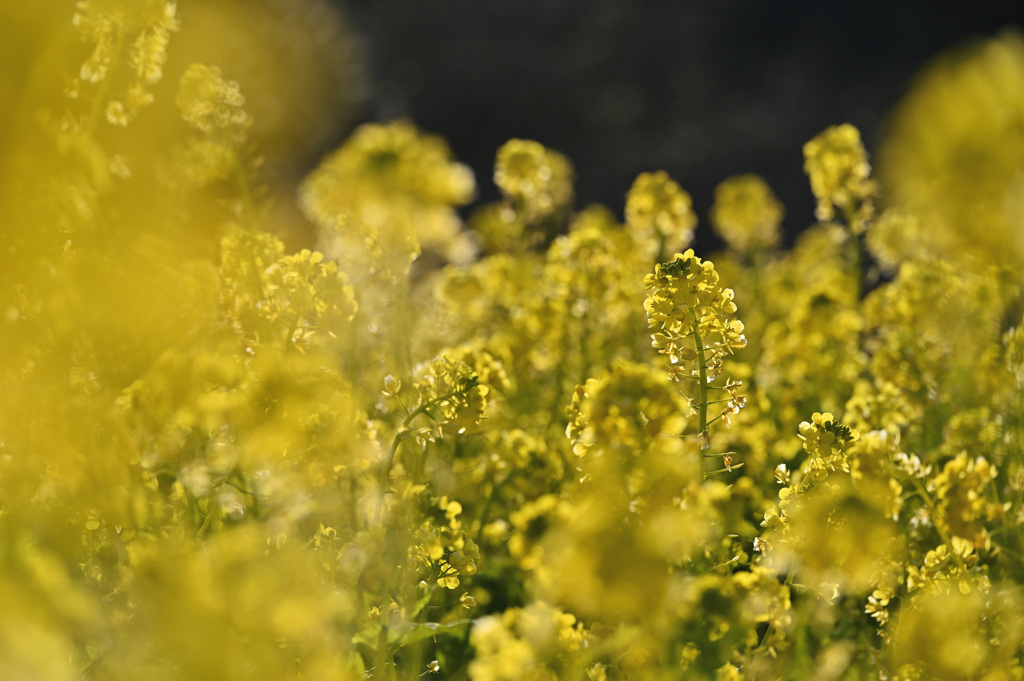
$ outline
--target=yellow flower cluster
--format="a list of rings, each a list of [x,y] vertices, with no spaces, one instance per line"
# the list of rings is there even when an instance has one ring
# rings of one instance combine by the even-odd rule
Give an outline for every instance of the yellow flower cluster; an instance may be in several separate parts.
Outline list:
[[[148,87],[157,83],[162,77],[170,35],[179,30],[180,25],[175,2],[164,0],[142,0],[136,3],[106,2],[102,0],[78,0],[72,22],[83,41],[92,44],[92,51],[79,70],[78,78],[66,86],[67,92],[76,98],[82,94],[82,85],[108,81],[103,91],[106,101],[97,100],[96,105],[103,108],[107,122],[123,128],[138,115],[139,110],[153,102],[154,98]]]
[[[734,351],[746,347],[743,323],[728,317],[736,312],[732,289],[721,287],[713,263],[696,258],[692,249],[678,255],[670,262],[656,264],[653,273],[646,275],[644,282],[648,295],[644,303],[650,327],[655,330],[652,336],[652,346],[670,359],[669,374],[675,381],[685,377],[697,377],[703,385],[721,373],[725,358]]]
[[[444,522],[439,524],[425,524],[416,532],[415,545],[410,548],[418,558],[431,573],[432,578],[436,575],[436,584],[446,589],[457,589],[460,585],[460,574],[464,578],[473,576],[478,571],[477,563],[481,560],[479,548],[471,538],[467,537],[458,518],[463,509],[459,502],[442,497],[437,506],[444,512]],[[464,596],[461,604],[466,605],[466,599],[472,597]]]
[[[843,124],[828,129],[804,145],[805,170],[809,177],[812,190],[818,201],[816,213],[819,220],[828,221],[835,219],[837,208],[855,233],[861,233],[865,228],[863,221],[864,216],[857,213],[870,205],[870,200],[876,191],[875,184],[870,178],[870,166],[858,130],[850,124]]]
[[[883,505],[886,500],[885,494],[865,495],[852,481],[857,480],[867,490],[873,481],[851,475],[850,457],[857,449],[859,434],[836,420],[831,413],[815,413],[810,421],[800,423],[799,435],[808,458],[793,478],[784,463],[775,470],[776,481],[782,485],[777,506],[768,508],[760,525],[768,530],[755,541],[755,550],[788,568],[790,576],[798,573],[808,580],[808,586],[829,604],[847,592],[873,594],[869,612],[881,623],[887,615],[878,593],[893,582],[894,561],[900,550],[893,520],[899,514]]]
[[[0,143],[0,222],[6,230],[0,261],[0,679],[390,680],[439,674],[479,681],[503,679],[1019,679],[1024,677],[1024,396],[1024,291],[1009,228],[1016,162],[995,163],[974,204],[953,186],[936,196],[920,178],[964,178],[946,167],[967,134],[983,157],[1001,159],[993,101],[1011,113],[1018,58],[1012,37],[971,53],[955,83],[923,81],[947,94],[922,97],[945,118],[969,110],[974,127],[928,127],[936,157],[883,161],[903,187],[876,220],[874,182],[855,128],[832,127],[807,145],[807,167],[822,219],[786,250],[776,244],[782,209],[762,179],[743,175],[719,185],[711,218],[728,248],[706,260],[686,249],[696,220],[688,195],[664,173],[641,174],[618,212],[600,205],[574,210],[569,160],[533,142],[513,140],[499,150],[495,176],[503,198],[463,223],[455,209],[474,193],[472,177],[441,141],[404,122],[364,125],[301,184],[301,213],[271,210],[240,89],[212,66],[188,67],[179,86],[179,132],[153,132],[144,116],[126,131],[96,131],[110,98],[158,79],[177,14],[168,2],[80,1],[76,23],[94,52],[79,82],[95,96],[63,119],[25,115]],[[927,230],[966,225],[976,214],[995,236],[954,254],[946,237],[915,251]],[[984,107],[946,95],[977,85]],[[979,257],[1005,240],[1000,259]],[[174,112],[161,97],[153,111]]]
[[[336,262],[325,260],[322,253],[305,250],[293,255],[284,255],[284,243],[269,234],[237,231],[222,240],[222,296],[227,314],[251,345],[270,343],[279,347],[293,346],[299,349],[306,348],[319,333],[335,338],[342,325],[352,320],[358,307],[346,274],[340,271]]]
[[[744,254],[748,254],[766,250],[775,246],[779,239],[779,229],[784,213],[783,207],[764,180],[756,175],[744,175],[727,179],[715,188],[714,201],[710,214],[711,223],[716,232],[730,248]]]
[[[687,417],[693,410],[678,394],[663,374],[646,365],[639,365],[620,361],[615,364],[607,376],[588,380],[584,386],[577,386],[567,411],[569,422],[566,433],[577,456],[602,457],[611,465],[618,465],[629,460],[629,454],[656,447],[666,456],[679,455],[681,447],[677,436],[683,432]]]
[[[891,132],[880,151],[880,174],[893,203],[914,218],[911,223],[885,225],[877,241],[890,243],[890,249],[903,260],[928,255],[956,263],[995,263],[1019,269],[1024,258],[1021,195],[1021,152],[1024,135],[1015,122],[1024,112],[1019,90],[1024,86],[1024,41],[1018,32],[1006,31],[997,38],[945,55],[933,63],[921,76],[918,85],[893,113]]]
[[[799,427],[799,436],[803,443],[803,448],[810,456],[805,467],[809,480],[818,481],[825,479],[830,471],[840,470],[846,473],[851,472],[846,453],[849,445],[855,442],[859,436],[857,432],[838,422],[831,413],[819,413],[815,412],[811,422],[803,421]]]
[[[477,654],[469,669],[472,678],[481,681],[553,681],[583,671],[574,667],[575,657],[587,644],[589,637],[588,633],[572,614],[565,613],[543,602],[536,602],[524,608],[508,609],[500,616],[493,615],[481,619],[472,631],[471,642]]]
[[[573,167],[565,156],[532,140],[513,139],[505,143],[497,152],[494,175],[494,181],[508,201],[512,202],[524,215],[528,222],[534,222],[568,207],[573,197]]]
[[[417,372],[416,387],[419,393],[421,405],[429,405],[438,411],[438,421],[441,426],[461,434],[480,423],[483,418],[490,389],[488,385],[481,383],[476,373],[465,363],[442,356],[434,360]]]
[[[652,173],[641,173],[635,180],[626,197],[625,215],[627,224],[640,235],[638,239],[657,247],[648,257],[660,260],[669,254],[679,252],[691,243],[697,219],[692,210],[691,196],[685,191],[663,170]]]
[[[844,256],[846,234],[834,226],[821,226],[805,231],[790,252],[767,262],[751,284],[763,286],[757,300],[761,303],[762,318],[747,317],[750,322],[761,321],[762,334],[745,334],[751,338],[759,338],[760,355],[753,382],[772,398],[769,414],[782,432],[794,432],[793,425],[810,413],[820,410],[842,415],[854,385],[863,374],[866,360],[861,341],[865,323],[852,271],[854,262]],[[791,458],[781,446],[776,456]]]
[[[978,524],[982,518],[997,516],[1003,513],[1000,504],[986,500],[979,492],[989,486],[997,477],[997,470],[982,455],[970,460],[966,452],[961,452],[958,456],[947,462],[941,471],[929,481],[930,492],[940,501],[934,521],[936,526],[948,532],[954,537],[966,539],[976,546],[984,546],[989,543],[987,530]]]
[[[1020,670],[1019,650],[1024,630],[1017,614],[1022,604],[1020,591],[1000,587],[985,594],[937,591],[917,599],[902,613],[899,624],[899,634],[895,637],[896,663],[901,663],[901,678],[970,679],[983,674],[993,677],[1013,678]]]
[[[224,80],[219,68],[198,64],[194,64],[187,69],[180,82],[177,98],[177,104],[186,123],[200,132],[208,134],[218,130],[243,130],[251,122],[242,107],[245,101],[236,82]]]
[[[445,142],[437,137],[423,134],[407,121],[397,121],[386,125],[367,124],[360,127],[343,146],[327,158],[306,180],[301,189],[300,202],[306,214],[321,227],[321,240],[326,254],[342,259],[354,267],[380,270],[388,276],[403,275],[424,247],[433,248],[452,259],[461,261],[468,246],[460,236],[460,224],[453,208],[468,201],[474,193],[475,185],[471,171],[464,165],[454,162]]]

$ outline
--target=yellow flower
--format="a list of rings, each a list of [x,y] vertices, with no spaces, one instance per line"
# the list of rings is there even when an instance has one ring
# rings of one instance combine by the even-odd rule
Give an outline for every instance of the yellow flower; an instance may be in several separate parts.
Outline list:
[[[137,115],[139,109],[153,102],[153,97],[146,88],[155,84],[162,78],[170,34],[179,30],[176,3],[163,0],[78,0],[72,23],[83,41],[92,45],[92,51],[79,69],[78,80],[68,89],[77,98],[83,83],[94,84],[107,81],[107,95],[111,97],[105,104],[106,117],[111,124],[123,127]],[[127,84],[117,75],[123,63],[121,44],[129,44],[127,65],[132,70]]]
[[[744,175],[727,179],[716,187],[710,217],[712,225],[718,235],[722,237],[731,248],[741,253],[745,253],[770,248],[778,242],[780,224],[784,214],[784,209],[764,180],[756,175]]]
[[[528,221],[534,221],[569,207],[573,196],[573,172],[572,165],[565,156],[532,140],[512,139],[503,145],[497,153],[494,175],[494,182],[515,207],[524,211]]]
[[[656,264],[654,272],[645,276],[645,287],[649,294],[644,303],[652,333],[652,346],[670,359],[669,374],[677,379],[683,376],[699,376],[698,352],[703,354],[708,379],[721,374],[724,358],[736,350],[746,346],[742,322],[728,317],[736,311],[732,290],[721,287],[713,263],[702,260],[694,255],[692,250],[688,250],[669,262]]]
[[[850,215],[875,193],[874,183],[870,179],[870,166],[857,128],[848,123],[829,128],[804,145],[805,171],[809,176],[813,193],[818,201],[816,213],[819,220],[830,221],[836,217],[836,208]],[[850,228],[857,233],[864,231],[864,224],[857,220],[851,220]]]
[[[245,101],[237,82],[226,80],[222,77],[219,68],[194,63],[187,69],[180,82],[177,103],[185,121],[196,130],[208,134],[218,130],[242,130],[251,122],[242,107]]]
[[[1018,33],[1009,32],[935,61],[896,110],[880,153],[880,174],[888,196],[918,219],[912,222],[902,221],[887,226],[894,236],[889,239],[904,259],[927,254],[958,262],[975,259],[982,265],[994,262],[1020,267],[1024,259],[1024,129],[1019,123],[1024,113],[1024,41]]]
[[[802,422],[799,427],[799,436],[803,443],[804,450],[811,456],[805,464],[805,471],[811,480],[821,480],[828,476],[829,471],[851,472],[847,455],[847,447],[859,438],[859,433],[838,422],[831,413],[813,413],[811,422]]]
[[[381,272],[390,276],[403,275],[424,247],[434,248],[445,255],[458,255],[463,243],[460,239],[461,222],[453,207],[468,202],[476,189],[470,168],[453,161],[448,146],[441,138],[423,133],[406,120],[386,124],[366,124],[356,129],[346,142],[305,179],[300,189],[300,207],[321,230],[321,244],[326,254],[345,262],[349,272],[355,267]]]
[[[687,247],[692,240],[697,219],[692,210],[691,196],[685,191],[663,170],[652,173],[641,173],[635,180],[626,197],[625,215],[627,224],[637,232],[639,241],[647,243],[650,257],[661,258]]]

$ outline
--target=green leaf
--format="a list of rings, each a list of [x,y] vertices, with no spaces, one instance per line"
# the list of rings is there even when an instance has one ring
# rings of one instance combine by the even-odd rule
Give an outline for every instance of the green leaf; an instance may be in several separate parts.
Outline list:
[[[474,620],[467,618],[446,623],[428,622],[408,625],[403,627],[393,627],[387,629],[387,639],[389,648],[399,648],[462,629]],[[364,645],[374,650],[378,644],[381,627],[380,623],[374,622],[367,625],[352,637],[352,643],[359,645]]]
[[[391,630],[388,635],[389,643],[396,643],[400,647],[412,644],[447,633],[461,630],[474,620],[466,618],[457,620],[447,623],[428,622],[417,624],[402,630]]]

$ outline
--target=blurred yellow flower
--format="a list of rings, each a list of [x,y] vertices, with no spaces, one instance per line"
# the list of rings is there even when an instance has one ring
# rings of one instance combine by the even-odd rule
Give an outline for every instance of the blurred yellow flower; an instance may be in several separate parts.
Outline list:
[[[831,221],[836,218],[836,208],[856,234],[866,229],[863,222],[857,218],[856,212],[875,192],[875,184],[870,178],[870,165],[857,128],[849,124],[842,124],[827,129],[804,145],[805,170],[809,177],[812,190],[818,202],[816,212],[818,220]]]
[[[710,217],[712,225],[718,235],[724,239],[730,248],[744,254],[773,247],[779,240],[779,227],[784,214],[784,209],[765,181],[757,175],[744,175],[730,178],[716,186]]]
[[[880,153],[880,175],[888,199],[914,214],[916,222],[901,221],[884,226],[893,235],[888,238],[906,259],[928,254],[957,262],[975,259],[982,264],[995,262],[1019,268],[1024,264],[1024,124],[1024,41],[1018,33],[1007,32],[993,39],[942,57],[932,64],[894,113]]]

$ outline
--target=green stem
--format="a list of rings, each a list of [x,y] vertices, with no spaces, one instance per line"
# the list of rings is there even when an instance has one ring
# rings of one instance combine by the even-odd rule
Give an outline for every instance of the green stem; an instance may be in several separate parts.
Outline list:
[[[694,310],[690,307],[690,313],[693,320],[693,332],[698,368],[699,390],[698,421],[698,432],[702,437],[701,449],[708,449],[706,430],[708,426],[707,420],[708,398],[708,391],[706,359],[702,339],[699,332],[699,320]]]
[[[478,383],[474,380],[468,382],[458,391],[453,391],[434,398],[420,405],[407,415],[394,438],[382,468],[379,480],[380,494],[377,505],[375,522],[379,523],[381,518],[384,494],[392,465],[401,442],[405,440],[409,433],[408,428],[411,423],[417,416],[427,413],[430,408],[443,401],[452,397],[458,392],[468,391]]]
[[[937,506],[925,487],[919,479],[915,477],[911,477],[916,490],[928,507],[931,515],[932,524],[943,543],[948,546],[950,552],[958,566],[966,575],[967,571],[967,566],[963,559],[954,549],[952,539],[948,533],[940,527],[938,520],[938,511]]]
[[[770,620],[764,634],[758,644],[756,650],[764,650],[769,644],[770,638],[775,634],[775,628],[773,623]],[[790,564],[784,584],[788,587],[792,588],[795,575],[795,564]]]
[[[729,468],[723,468],[712,471],[705,473],[705,479],[712,476],[728,472],[733,472],[740,468],[744,466],[744,462],[740,462],[733,465]]]
[[[388,479],[390,475],[390,470],[400,444],[405,438],[407,434],[403,427],[394,438],[387,457],[381,471],[379,479],[379,495],[375,518],[375,523],[379,524],[381,519],[384,496]]]
[[[110,91],[113,69],[120,62],[120,58],[124,45],[124,30],[122,26],[118,26],[117,31],[117,37],[111,60],[107,72],[102,81],[98,92],[93,100],[88,119],[85,128],[91,132],[95,129],[96,125],[99,120],[102,108]]]
[[[387,615],[387,611],[382,611],[380,616],[381,618],[381,628],[378,637],[373,677],[383,679],[394,679],[394,670],[390,669],[389,660],[390,657],[388,647],[387,638],[388,630],[384,620]]]
[[[723,410],[723,413],[711,419],[707,422],[707,426],[709,426],[720,419],[721,419],[725,412]]]
[[[590,337],[588,318],[588,311],[585,311],[579,320],[580,326],[580,331],[578,335],[578,350],[580,362],[579,383],[581,385],[585,384],[589,376],[589,372],[588,341]]]
[[[863,266],[861,253],[862,249],[861,234],[855,231],[856,211],[853,207],[847,206],[844,212],[847,226],[849,256],[851,264],[855,290],[855,300],[860,301],[863,291],[863,284],[865,277],[862,270]]]
[[[249,181],[242,158],[237,147],[231,146],[231,153],[234,169],[233,173],[236,186],[242,201],[244,218],[247,257],[251,268],[250,278],[260,299],[265,300],[269,297],[263,285],[261,270],[255,255],[255,242],[257,227],[256,212]],[[285,348],[289,347],[291,337],[294,332],[293,328],[285,340]]]
[[[255,207],[249,181],[245,169],[245,165],[237,147],[232,146],[231,151],[234,168],[235,181],[242,199],[244,212],[251,226],[255,229],[256,223],[256,214]]]
[[[422,667],[423,653],[423,640],[419,640],[414,644],[413,659],[409,669],[409,678],[413,680],[417,679],[421,676],[420,669]],[[420,611],[419,624],[422,625],[427,621],[427,606]]]
[[[212,521],[213,511],[211,510],[207,512],[207,513],[202,524],[199,528],[196,534],[196,539],[201,539],[210,525]],[[198,510],[198,503],[197,508]]]
[[[492,483],[483,507],[480,513],[479,521],[480,525],[476,534],[475,541],[478,545],[482,543],[484,529],[486,525],[487,518],[491,507],[500,489],[508,480],[512,475],[511,473],[500,481]]]
[[[410,283],[408,279],[403,277],[396,281],[391,282],[391,299],[389,307],[391,312],[388,316],[388,334],[392,349],[392,355],[396,365],[394,369],[397,374],[410,374],[413,366],[411,338],[406,330],[412,327],[414,312],[411,300]]]
[[[665,247],[667,239],[664,233],[663,234],[659,229],[658,234],[658,250],[655,262],[659,263],[664,261],[666,258]]]

